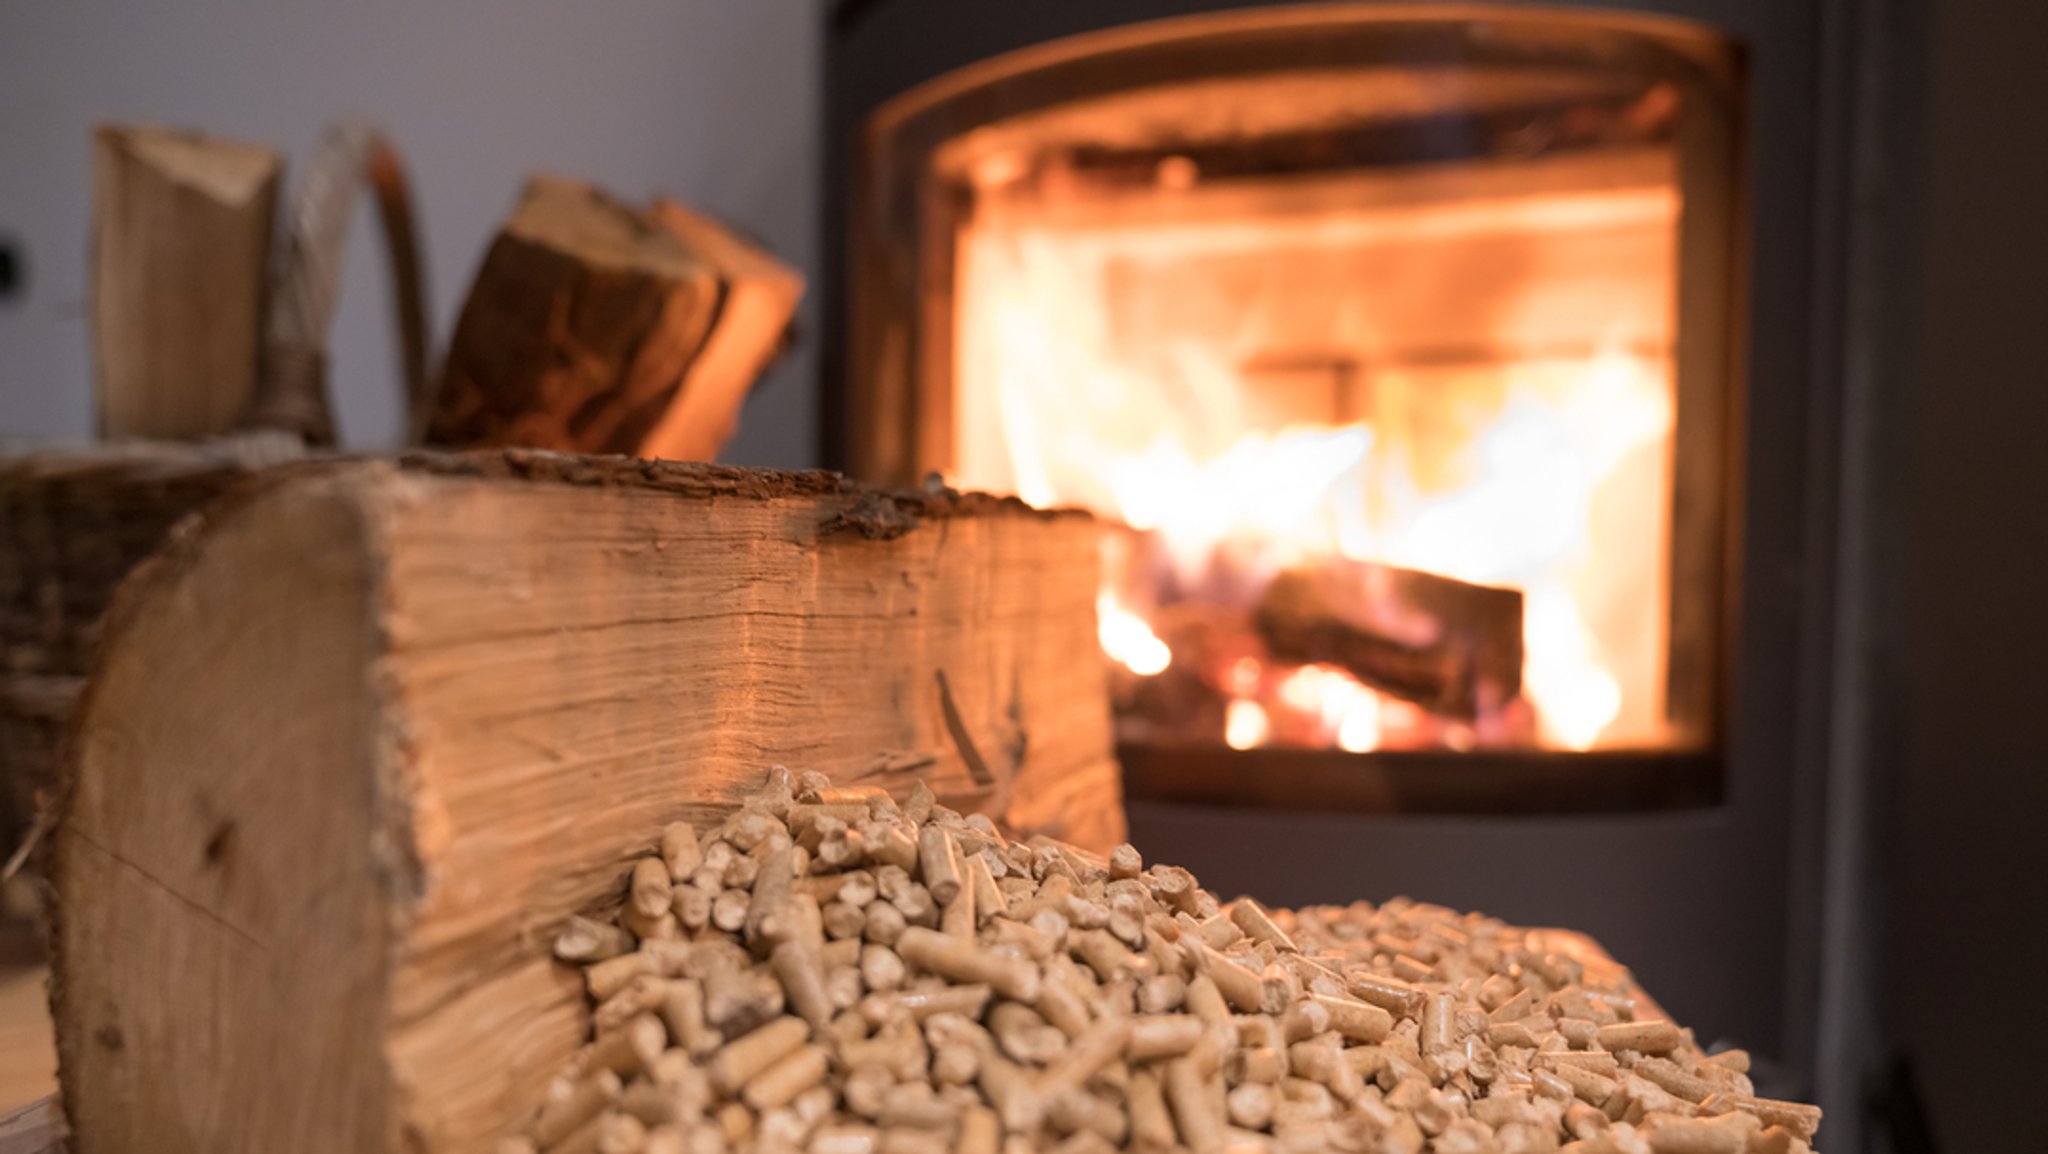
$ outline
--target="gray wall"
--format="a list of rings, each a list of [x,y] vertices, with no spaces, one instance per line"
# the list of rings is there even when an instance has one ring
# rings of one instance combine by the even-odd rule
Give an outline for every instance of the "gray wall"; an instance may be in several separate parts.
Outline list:
[[[630,198],[668,192],[743,226],[816,279],[818,11],[812,0],[460,0],[303,3],[0,0],[0,229],[26,257],[26,290],[0,303],[0,438],[83,440],[93,429],[85,293],[91,125],[102,120],[150,120],[185,125],[284,149],[302,164],[332,118],[365,115],[389,127],[409,161],[424,229],[435,338],[444,340],[479,257],[527,172],[545,169],[595,180]],[[396,438],[395,345],[381,258],[366,209],[356,223],[334,338],[333,374],[344,438],[353,447],[388,447]],[[807,340],[757,390],[726,458],[744,463],[805,466],[813,459],[815,349]]]

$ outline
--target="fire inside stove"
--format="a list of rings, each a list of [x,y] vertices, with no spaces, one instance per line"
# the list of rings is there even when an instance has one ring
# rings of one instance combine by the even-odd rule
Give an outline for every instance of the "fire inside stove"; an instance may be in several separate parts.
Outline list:
[[[1524,20],[1324,20],[1298,13],[1239,24],[1187,22],[1182,36],[1124,37],[961,81],[925,102],[926,114],[1005,91],[1020,107],[964,126],[956,115],[921,156],[915,231],[921,418],[909,441],[942,448],[952,483],[1097,511],[1106,521],[1100,639],[1114,666],[1121,740],[1346,750],[1695,749],[1708,738],[1718,505],[1701,499],[1718,467],[1725,332],[1712,332],[1727,179],[1702,179],[1703,157],[1727,139],[1706,70],[1640,29]],[[1055,100],[1061,66],[1094,60],[1080,91]]]

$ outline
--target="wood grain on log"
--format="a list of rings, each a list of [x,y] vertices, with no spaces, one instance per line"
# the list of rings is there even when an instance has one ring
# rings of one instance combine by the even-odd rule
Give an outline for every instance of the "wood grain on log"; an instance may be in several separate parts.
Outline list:
[[[1416,570],[1375,563],[1340,561],[1276,576],[1262,596],[1253,616],[1257,631],[1275,656],[1292,661],[1327,663],[1346,670],[1367,685],[1445,716],[1471,718],[1482,708],[1495,708],[1519,694],[1523,656],[1521,592],[1472,584]]]
[[[889,501],[910,529],[872,538],[854,530],[876,497],[834,476],[507,453],[283,469],[229,497],[117,598],[81,721],[72,784],[55,852],[58,1051],[78,1150],[95,1151],[480,1151],[515,1124],[589,1026],[581,989],[548,959],[546,942],[565,916],[617,901],[625,867],[671,820],[715,818],[776,762],[900,788],[921,775],[961,802],[995,798],[1010,823],[1104,849],[1124,833],[1093,617],[1097,544],[1092,521],[1000,500],[922,494]],[[970,780],[940,697],[939,671],[958,717],[1000,780],[992,790]]]
[[[283,159],[270,150],[163,128],[103,126],[96,132],[91,293],[99,428],[103,436],[190,439],[233,430],[244,414],[257,380],[273,220]]]
[[[596,453],[639,453],[662,420],[712,328],[720,297],[717,270],[644,213],[584,184],[542,176],[529,182],[521,202],[486,254],[456,326],[444,365],[441,388],[426,428],[427,443],[451,447],[517,446]]]

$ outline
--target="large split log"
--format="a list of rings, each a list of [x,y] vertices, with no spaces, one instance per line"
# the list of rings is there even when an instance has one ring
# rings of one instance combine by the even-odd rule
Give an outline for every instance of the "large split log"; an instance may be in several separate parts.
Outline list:
[[[1444,716],[1470,718],[1483,708],[1495,708],[1519,695],[1523,659],[1522,594],[1516,590],[1472,584],[1417,570],[1366,562],[1337,561],[1279,575],[1269,584],[1254,613],[1254,625],[1273,655],[1292,661],[1328,663],[1347,670],[1365,684]]]
[[[580,988],[546,954],[561,919],[618,900],[625,867],[671,820],[715,818],[775,762],[893,786],[925,776],[957,804],[1100,848],[1123,835],[1094,612],[1097,544],[1092,521],[991,498],[878,495],[832,476],[509,454],[279,468],[217,504],[117,598],[82,714],[72,782],[53,856],[57,1018],[63,1094],[80,1154],[479,1152],[518,1122],[589,1026]]]
[[[257,380],[274,214],[283,158],[270,150],[165,128],[102,126],[95,135],[93,242],[91,290],[99,426],[102,435],[187,439],[231,431],[244,416]]]

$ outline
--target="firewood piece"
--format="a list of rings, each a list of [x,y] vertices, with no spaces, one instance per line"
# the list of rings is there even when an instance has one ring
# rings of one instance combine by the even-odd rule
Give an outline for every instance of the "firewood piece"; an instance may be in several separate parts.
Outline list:
[[[1342,668],[1367,685],[1445,716],[1468,718],[1519,695],[1523,652],[1523,595],[1517,590],[1478,585],[1411,569],[1366,562],[1337,562],[1278,575],[1268,586],[1254,613],[1256,630],[1274,655],[1291,661],[1327,663]]]
[[[553,177],[535,177],[487,253],[458,320],[445,361],[442,383],[424,434],[427,444],[450,447],[517,446],[575,452],[641,454],[679,394],[685,375],[710,334],[719,305],[718,271],[647,215],[586,184]]]
[[[740,408],[754,384],[782,347],[805,287],[803,276],[792,268],[711,218],[665,198],[652,206],[652,217],[716,270],[720,281],[720,301],[713,331],[687,371],[675,401],[639,450],[640,455],[678,460],[712,460],[735,431]]]
[[[84,1150],[160,1149],[165,1119],[206,1118],[205,1148],[330,1154],[390,1149],[409,1133],[431,1149],[482,1149],[523,1123],[505,1104],[542,1101],[547,1082],[589,1034],[585,995],[550,956],[552,929],[619,896],[619,863],[647,853],[673,821],[712,830],[775,760],[907,794],[914,775],[869,776],[877,750],[929,749],[939,799],[979,794],[946,736],[932,671],[943,666],[969,725],[1029,731],[1025,756],[995,767],[1016,785],[1004,821],[1106,851],[1124,837],[1094,614],[1097,542],[1090,519],[976,497],[905,496],[919,526],[888,542],[820,528],[866,493],[836,476],[508,453],[300,466],[261,477],[209,512],[118,598],[78,725],[72,786],[52,856],[63,1093]],[[208,1062],[191,1061],[193,1038],[208,1038]]]
[[[257,381],[271,242],[283,158],[271,150],[166,128],[109,125],[95,132],[92,278],[90,288],[99,429],[102,436],[194,439],[231,431],[242,418]]]

